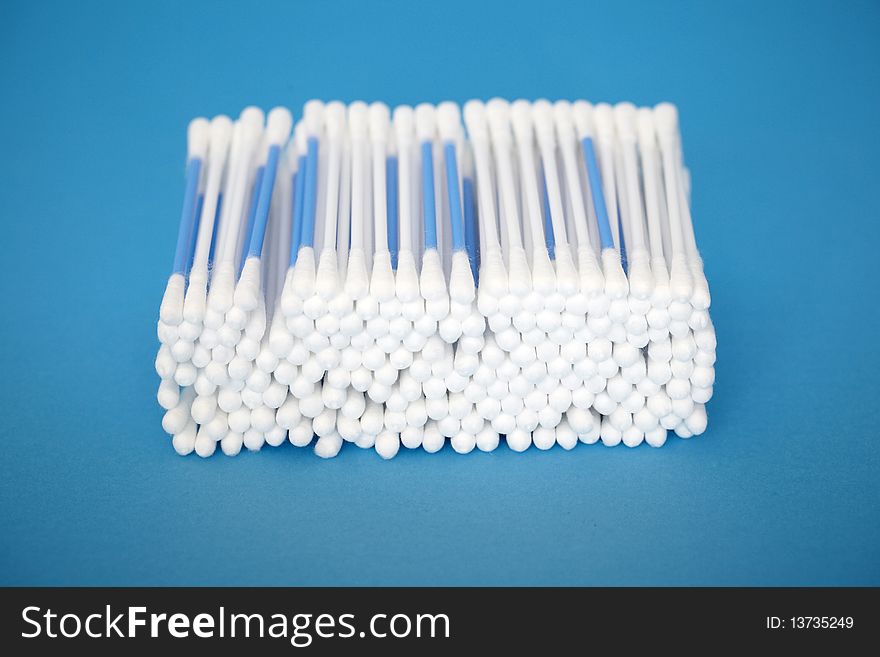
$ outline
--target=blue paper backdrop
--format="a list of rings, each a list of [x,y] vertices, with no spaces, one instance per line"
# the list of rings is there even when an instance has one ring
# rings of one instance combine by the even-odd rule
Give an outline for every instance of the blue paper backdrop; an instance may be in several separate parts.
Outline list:
[[[445,2],[4,2],[0,8],[0,184],[5,273],[0,279],[2,395],[0,403],[0,584],[708,584],[741,585],[880,584],[880,505],[878,425],[878,203],[880,4],[873,2]],[[172,257],[181,196],[186,123],[195,115],[236,114],[246,104],[300,108],[307,98],[383,100],[390,104],[495,96],[677,102],[693,179],[695,220],[712,287],[719,344],[718,381],[707,434],[691,442],[674,439],[663,449],[584,447],[518,454],[502,448],[491,454],[405,453],[391,463],[351,447],[330,463],[288,446],[229,459],[178,458],[161,430],[153,365],[157,309]]]

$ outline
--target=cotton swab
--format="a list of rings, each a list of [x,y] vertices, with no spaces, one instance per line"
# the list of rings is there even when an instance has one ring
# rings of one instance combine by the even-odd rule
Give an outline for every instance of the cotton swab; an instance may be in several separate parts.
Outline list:
[[[174,268],[157,328],[161,345],[154,364],[162,380],[157,395],[175,451],[209,457],[219,448],[228,455],[269,446],[314,444],[315,454],[329,459],[348,441],[392,459],[403,445],[435,453],[448,440],[459,453],[497,449],[502,434],[514,451],[591,443],[662,446],[670,429],[685,439],[706,429],[706,404],[714,393],[716,338],[708,311],[711,300],[695,238],[676,110],[668,104],[638,109],[630,105],[491,100],[464,104],[465,136],[457,104],[412,107],[308,102],[287,153],[282,153],[293,126],[274,109],[264,130],[262,112],[248,107],[234,124],[223,116],[189,129],[187,188]]]

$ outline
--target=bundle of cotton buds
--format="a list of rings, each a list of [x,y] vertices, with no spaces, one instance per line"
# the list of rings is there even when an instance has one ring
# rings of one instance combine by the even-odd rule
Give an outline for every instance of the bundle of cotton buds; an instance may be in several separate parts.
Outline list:
[[[295,126],[289,110],[246,108],[235,122],[224,116],[190,123],[184,200],[173,267],[159,311],[157,368],[164,426],[179,454],[213,455],[218,443],[226,455],[289,442],[332,458],[347,441],[391,459],[403,447],[435,452],[449,439],[455,452],[493,451],[502,439],[515,451],[590,443],[662,446],[670,429],[683,438],[703,433],[714,382],[715,334],[709,315],[710,296],[694,233],[676,109],[668,104],[639,109],[628,103],[493,101],[418,107],[309,102]]]

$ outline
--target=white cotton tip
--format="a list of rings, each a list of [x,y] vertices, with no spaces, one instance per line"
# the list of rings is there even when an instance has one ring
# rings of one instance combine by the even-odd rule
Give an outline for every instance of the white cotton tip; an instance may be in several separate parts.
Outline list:
[[[563,419],[556,428],[555,433],[555,442],[566,450],[571,450],[578,444],[578,435],[568,423]]]
[[[165,410],[169,410],[177,406],[180,400],[180,388],[172,379],[163,379],[160,383],[157,394],[157,400],[160,406]]]
[[[609,248],[602,251],[601,255],[603,271],[605,279],[605,292],[612,299],[620,299],[626,296],[629,290],[629,285],[621,263],[620,254],[615,248]]]
[[[178,326],[173,326],[165,323],[160,319],[157,323],[157,336],[161,344],[166,345],[171,345],[179,339],[179,331]]]
[[[370,278],[367,269],[366,258],[362,249],[351,249],[349,253],[346,282],[345,283],[345,293],[352,299],[356,301],[363,299],[368,294]]]
[[[241,433],[233,432],[227,432],[227,434],[221,439],[220,444],[222,452],[227,456],[237,456],[240,452],[243,445],[243,437]]]
[[[265,435],[265,443],[272,447],[278,447],[285,442],[287,435],[287,431],[276,425],[271,428]]]
[[[175,374],[178,365],[171,352],[171,348],[166,345],[162,345],[158,351],[154,366],[157,373],[163,380],[172,378]]]
[[[263,393],[263,404],[269,408],[275,410],[279,408],[284,402],[288,393],[288,386],[277,381],[273,381]]]
[[[210,127],[210,138],[209,151],[213,157],[220,153],[225,155],[228,150],[232,138],[233,130],[233,122],[227,115],[218,115],[211,120]]]
[[[422,446],[424,431],[423,427],[407,426],[400,432],[400,440],[403,446],[409,449],[416,449]]]
[[[669,415],[672,411],[672,400],[664,390],[648,397],[645,408],[646,408],[657,418],[661,418]]]
[[[370,295],[380,302],[388,302],[393,298],[396,292],[394,274],[391,263],[391,257],[390,252],[385,250],[375,252],[373,259],[373,267],[370,282]]]
[[[211,361],[212,354],[201,342],[184,344],[179,340],[170,351],[176,359],[180,354],[176,347],[183,346],[185,351],[189,351],[189,359],[184,358],[180,360],[188,360],[192,361],[193,366],[199,369],[199,371],[203,370]]]
[[[693,289],[690,301],[692,306],[698,311],[705,311],[711,306],[711,294],[709,288],[708,282],[703,271],[702,262],[696,263],[692,258],[691,265],[691,269],[693,284]],[[699,260],[699,256],[692,257]]]
[[[555,248],[555,276],[557,289],[563,298],[568,298],[578,292],[579,286],[578,273],[575,266],[572,255],[571,250],[567,244],[557,244]]]
[[[179,325],[183,320],[185,280],[183,275],[175,273],[169,277],[160,307],[160,320],[166,324],[174,326]]]
[[[532,284],[533,288],[537,294],[545,297],[548,296],[556,290],[556,275],[551,262],[546,248],[540,247],[534,250],[532,260]]]
[[[529,144],[532,137],[533,124],[532,121],[532,104],[523,99],[519,99],[510,104],[509,116],[512,127],[518,142],[525,144]]]
[[[469,454],[476,446],[476,436],[465,431],[462,430],[453,435],[450,442],[453,449],[460,454]]]
[[[667,437],[667,429],[659,425],[645,432],[645,442],[653,447],[661,447],[665,444]]]
[[[431,141],[434,139],[436,130],[436,112],[434,106],[424,103],[415,107],[415,123],[417,138],[419,142]]]
[[[485,452],[492,452],[498,447],[500,440],[499,434],[493,430],[491,426],[487,425],[476,434],[476,445],[479,450]]]
[[[520,247],[511,247],[508,254],[508,288],[511,295],[521,303],[524,298],[531,292],[533,286],[532,279],[532,273],[529,266],[528,258],[524,249]]]
[[[442,449],[445,443],[445,437],[441,432],[436,422],[430,422],[425,425],[422,443],[422,446],[425,451],[429,453],[434,453]]]
[[[341,438],[347,442],[354,442],[360,437],[361,431],[361,426],[359,420],[338,415],[336,422],[336,428]]]
[[[641,359],[641,351],[627,342],[615,343],[612,350],[612,356],[615,361],[622,369],[633,365]]]
[[[312,422],[312,427],[315,434],[319,437],[330,434],[335,430],[337,414],[335,410],[326,408],[314,418]]]
[[[334,101],[327,104],[324,108],[323,116],[327,137],[330,139],[336,139],[341,137],[345,129],[346,119],[346,107],[342,102]]]
[[[393,126],[397,143],[402,150],[406,144],[411,144],[414,133],[414,113],[412,107],[404,105],[396,107],[393,112]]]
[[[656,148],[656,138],[653,112],[650,108],[645,107],[636,109],[636,129],[641,151],[651,148]]]
[[[679,399],[672,399],[672,413],[681,418],[685,418],[689,416],[694,409],[694,403],[691,397],[690,396]]]
[[[242,124],[243,128],[247,131],[246,136],[248,138],[255,139],[263,128],[265,117],[263,110],[255,106],[248,106],[242,110],[237,121]]]
[[[604,418],[601,424],[600,433],[600,438],[605,446],[612,447],[618,445],[622,439],[622,432],[609,421],[608,418]]]
[[[372,373],[365,367],[361,366],[351,372],[351,385],[356,391],[365,392],[369,389],[372,383]]]
[[[314,282],[314,289],[320,297],[327,301],[331,300],[337,295],[340,290],[338,271],[338,261],[335,249],[331,248],[324,248],[321,253],[317,270],[317,274],[310,277]],[[301,289],[297,284],[296,275],[293,282],[296,289]],[[308,246],[300,251],[307,249],[313,251]],[[299,259],[296,264],[299,265]]]
[[[363,413],[360,418],[362,432],[375,436],[378,435],[384,425],[384,411],[382,405],[369,400]]]
[[[697,351],[697,346],[695,341],[691,334],[688,334],[683,337],[673,337],[671,341],[672,354],[673,359],[684,362],[692,360]]]
[[[484,140],[488,139],[488,124],[486,116],[486,112],[484,104],[478,100],[469,100],[463,107],[463,114],[464,122],[467,128],[468,135],[472,141]]]
[[[375,445],[376,434],[372,434],[364,432],[360,432],[362,433],[355,439],[354,444],[358,447],[362,449],[373,449]]]
[[[251,427],[261,433],[265,433],[275,425],[275,411],[265,406],[260,406],[252,410],[250,418]]]
[[[672,258],[670,269],[670,289],[673,300],[689,304],[693,291],[693,281],[686,257],[682,254],[675,254]],[[683,317],[679,319],[685,319],[688,317]]]
[[[675,433],[679,438],[686,439],[693,437],[693,434],[687,426],[684,421],[680,421],[673,429]]]
[[[199,117],[189,123],[187,131],[187,158],[205,158],[207,154],[211,133],[211,124],[207,118]]]
[[[182,430],[174,435],[172,441],[172,446],[179,455],[186,456],[194,451],[197,435],[197,428],[195,423],[190,421]]]
[[[455,141],[459,135],[461,128],[461,113],[457,104],[446,100],[438,105],[435,113],[437,130],[442,141]]]
[[[632,414],[621,407],[618,407],[606,418],[613,426],[622,432],[634,424]]]
[[[290,136],[293,121],[291,113],[287,108],[281,107],[275,107],[268,113],[266,125],[266,140],[269,145],[283,146],[288,140]]]
[[[260,300],[261,270],[261,260],[257,257],[249,257],[246,261],[235,289],[233,300],[235,306],[247,313],[252,311],[257,308]]]
[[[275,369],[279,363],[279,359],[273,352],[268,344],[264,342],[261,347],[255,361],[257,368],[270,375]]]
[[[316,290],[316,266],[314,249],[307,246],[302,246],[298,252],[296,263],[293,269],[293,275],[291,283],[294,293],[301,299],[306,300],[311,298],[314,294]],[[327,289],[327,295],[322,298],[329,299],[338,288],[338,279],[335,279],[332,291]],[[334,255],[333,260],[334,266],[336,261]]]
[[[420,279],[420,290],[423,298],[427,301],[431,301],[441,299],[446,295],[446,286],[441,259],[437,249],[427,249],[423,255]]]
[[[650,379],[646,377],[640,380],[636,385],[636,390],[647,399],[649,397],[659,392],[662,388],[661,386]]]
[[[271,375],[258,368],[253,368],[248,376],[246,380],[246,387],[254,392],[262,394],[267,389],[271,382]]]
[[[633,414],[633,425],[639,428],[642,432],[646,432],[657,426],[658,422],[657,418],[646,405]]]
[[[622,431],[622,441],[627,447],[634,448],[641,444],[645,438],[645,433],[633,424],[626,429]]]
[[[619,139],[629,142],[635,142],[637,135],[636,131],[637,117],[637,108],[632,103],[626,102],[620,102],[614,106],[612,112],[615,127]]]
[[[693,372],[691,373],[690,380],[694,388],[710,388],[714,385],[715,379],[715,373],[714,368],[703,366],[695,366]]]
[[[277,425],[285,429],[291,429],[301,421],[302,416],[299,410],[299,403],[295,398],[288,396],[286,400],[277,410],[275,416],[275,421]]]
[[[536,136],[540,143],[545,144],[551,147],[555,147],[554,122],[554,108],[548,100],[544,99],[537,99],[531,106],[531,119],[535,130]]]
[[[582,433],[578,432],[578,440],[583,443],[589,445],[595,444],[599,440],[601,425],[601,420],[599,415],[594,412],[594,422],[590,429]]]
[[[562,414],[551,407],[547,406],[538,412],[539,425],[550,428],[554,428],[558,425],[562,418]]]
[[[556,429],[539,426],[534,431],[532,435],[533,442],[538,449],[543,450],[547,450],[553,447],[556,442]]]
[[[684,422],[690,432],[695,436],[700,435],[706,430],[708,421],[705,406],[702,404],[695,404],[691,413],[685,418]]]
[[[594,134],[594,115],[593,106],[589,103],[582,100],[578,100],[572,104],[572,116],[579,139],[592,138]]]
[[[343,443],[341,436],[335,432],[319,437],[314,448],[315,455],[326,459],[333,458],[338,455]]]
[[[572,391],[563,387],[555,387],[548,395],[548,403],[550,407],[561,413],[562,413],[569,409],[572,403]]]
[[[653,116],[654,124],[658,138],[662,141],[667,139],[672,140],[677,139],[678,127],[679,120],[677,108],[672,104],[667,102],[663,102],[656,105],[653,109]]]
[[[198,375],[198,371],[196,367],[190,363],[180,363],[175,370],[173,378],[176,383],[182,387],[189,387],[195,384]]]
[[[645,300],[649,299],[653,293],[654,281],[650,265],[650,256],[647,250],[643,249],[636,249],[631,251],[627,254],[628,260],[628,266],[629,288],[630,292],[635,298]]]
[[[202,427],[210,438],[215,441],[221,440],[229,430],[228,423],[228,415],[222,411],[218,411],[211,420]]]
[[[207,268],[198,267],[194,267],[190,273],[188,285],[185,295],[183,310],[183,316],[185,320],[194,324],[201,324],[205,317],[208,277],[208,273]]]
[[[300,412],[304,417],[312,419],[318,416],[325,408],[320,390],[315,389],[311,393],[299,398]]]
[[[414,256],[409,249],[399,251],[398,258],[397,269],[395,279],[395,292],[398,299],[405,304],[419,299],[419,279]]]
[[[460,304],[470,304],[475,298],[475,285],[468,255],[466,251],[460,251],[453,253],[449,287],[449,295],[452,300]]]
[[[485,106],[490,132],[493,140],[497,143],[509,143],[510,137],[510,105],[508,101],[500,98],[492,98]]]
[[[194,396],[193,390],[185,390],[181,395],[178,404],[174,407],[170,409],[163,415],[162,424],[163,430],[167,433],[173,435],[182,431],[191,420],[190,411]]]
[[[508,290],[508,276],[501,251],[495,248],[490,248],[481,254],[480,281],[480,293],[485,293],[497,300],[507,294]]]
[[[516,428],[506,435],[507,446],[514,451],[519,452],[523,452],[531,446],[532,440],[532,435],[522,429]]]
[[[221,312],[208,306],[205,310],[203,324],[203,331],[203,336],[206,330],[213,330],[215,331],[222,327],[225,321],[225,312]]]
[[[369,107],[362,101],[355,101],[348,106],[348,127],[351,138],[356,140],[367,138],[369,129]]]
[[[176,363],[185,363],[190,361],[193,355],[195,348],[193,341],[180,339],[172,345],[171,344],[170,352]]]
[[[310,444],[314,436],[311,424],[311,420],[307,418],[303,418],[297,425],[289,430],[288,439],[293,446],[300,447],[304,447]]]

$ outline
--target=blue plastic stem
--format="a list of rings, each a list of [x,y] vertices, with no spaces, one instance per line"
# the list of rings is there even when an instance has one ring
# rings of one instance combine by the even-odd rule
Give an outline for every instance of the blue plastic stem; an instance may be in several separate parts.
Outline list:
[[[545,177],[542,172],[542,194],[544,221],[544,228],[545,242],[550,260],[555,260],[555,237],[553,233],[550,205],[549,204],[549,196]]]
[[[204,199],[204,195],[200,194],[197,199],[192,228],[189,237],[189,241],[187,251],[187,258],[185,262],[185,274],[190,271],[194,258],[196,248],[197,238]]]
[[[598,168],[594,146],[592,138],[587,137],[582,140],[582,147],[585,159],[595,212],[597,217],[601,249],[613,248],[614,244],[604,197],[601,176]]]
[[[312,247],[314,243],[314,230],[316,218],[317,183],[318,153],[318,139],[311,136],[308,140],[304,185],[303,226],[300,245]]]
[[[446,184],[450,207],[450,214],[452,245],[454,251],[462,251],[466,249],[464,222],[462,214],[462,204],[458,178],[458,170],[455,144],[447,141],[444,145],[444,155],[446,170]]]
[[[272,145],[269,150],[261,185],[259,189],[259,196],[251,236],[248,257],[261,257],[263,245],[277,169],[280,152],[280,146]]]
[[[201,158],[192,158],[187,165],[185,177],[185,191],[172,270],[174,274],[181,274],[185,272],[189,255],[189,244],[194,233],[194,224],[196,220],[195,208],[197,199],[198,185],[202,162]]]
[[[437,244],[436,218],[432,144],[429,140],[421,143],[423,190],[424,242],[425,249],[437,249]]]
[[[216,244],[218,234],[221,227],[220,222],[221,211],[223,202],[223,194],[219,193],[218,198],[214,222],[214,230],[212,234],[212,238],[209,253],[208,263],[210,269],[213,263]]]
[[[254,183],[251,192],[251,202],[249,208],[241,255],[241,259],[239,265],[239,273],[240,273],[245,261],[248,247],[255,219],[260,191],[265,170],[263,166],[259,166],[256,172]]]
[[[386,161],[386,188],[387,210],[387,223],[388,245],[393,270],[397,270],[397,263],[399,246],[398,223],[398,158],[395,156],[389,156]]]
[[[463,197],[466,246],[471,267],[475,283],[478,283],[479,257],[477,225],[474,186],[473,180],[466,176],[463,180]]]
[[[305,170],[307,157],[301,154],[298,158],[298,165],[297,172],[294,176],[293,221],[292,237],[290,257],[290,264],[293,265],[296,263],[298,252],[302,242],[302,223],[304,200],[304,192]]]

